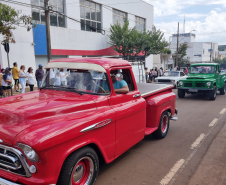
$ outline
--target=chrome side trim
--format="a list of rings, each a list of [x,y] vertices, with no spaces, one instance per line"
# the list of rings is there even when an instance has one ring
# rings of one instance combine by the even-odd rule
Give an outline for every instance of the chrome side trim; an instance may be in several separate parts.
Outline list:
[[[21,184],[14,183],[4,179],[0,177],[0,185],[19,185]]]
[[[171,85],[168,85],[168,86],[154,90],[147,93],[145,93],[141,95],[142,97],[153,94],[159,91],[171,88],[172,86],[172,88],[175,86]]]
[[[1,148],[5,150],[13,152],[19,159],[25,171],[26,175],[26,177],[30,177],[32,176],[29,170],[29,166],[26,160],[26,159],[22,153],[18,150],[14,148],[6,146],[0,144],[0,148]],[[14,173],[15,174],[22,176],[20,174]],[[8,172],[10,171],[5,170],[3,169],[1,169]],[[12,173],[14,172],[9,172],[11,173]]]
[[[99,128],[100,128],[107,125],[112,122],[112,119],[107,119],[109,120],[105,120],[101,122],[94,124],[85,128],[80,131],[81,132],[85,132]]]

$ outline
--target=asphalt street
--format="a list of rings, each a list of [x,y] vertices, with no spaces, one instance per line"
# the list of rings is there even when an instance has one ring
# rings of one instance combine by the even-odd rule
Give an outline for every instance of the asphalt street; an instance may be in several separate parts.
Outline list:
[[[202,94],[188,95],[183,99],[177,98],[176,102],[179,112],[178,116],[179,120],[175,122],[171,121],[168,135],[163,140],[157,140],[151,135],[146,137],[140,142],[110,164],[103,164],[100,166],[100,170],[96,185],[173,185],[183,185],[187,184],[196,171],[212,142],[221,130],[226,122],[226,105],[226,95],[219,95],[219,92],[215,101],[210,101],[207,97]],[[177,89],[172,90],[177,94]]]

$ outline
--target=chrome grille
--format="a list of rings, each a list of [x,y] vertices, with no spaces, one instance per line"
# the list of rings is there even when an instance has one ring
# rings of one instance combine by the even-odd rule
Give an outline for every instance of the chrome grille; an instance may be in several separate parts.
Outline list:
[[[18,150],[14,148],[9,147],[2,145],[0,145],[0,169],[13,173],[23,176],[31,177],[31,174],[28,169],[29,166],[28,165],[25,158],[24,157],[22,153]]]
[[[171,80],[163,79],[158,79],[158,82],[171,82]]]

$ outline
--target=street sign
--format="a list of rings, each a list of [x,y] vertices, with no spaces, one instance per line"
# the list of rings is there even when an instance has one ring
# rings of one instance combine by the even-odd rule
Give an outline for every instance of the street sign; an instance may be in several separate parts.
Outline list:
[[[6,53],[9,53],[9,43],[5,43],[4,46],[4,50],[5,48]]]
[[[208,52],[212,52],[214,50],[212,49],[208,49]]]

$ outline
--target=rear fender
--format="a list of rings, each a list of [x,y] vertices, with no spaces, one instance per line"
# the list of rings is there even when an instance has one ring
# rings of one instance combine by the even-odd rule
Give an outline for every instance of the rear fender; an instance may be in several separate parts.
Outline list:
[[[147,115],[146,119],[147,127],[158,127],[159,125],[160,120],[161,116],[164,111],[169,111],[173,116],[175,113],[175,103],[176,95],[171,91],[165,91],[163,92],[146,98],[147,105],[146,114]]]

